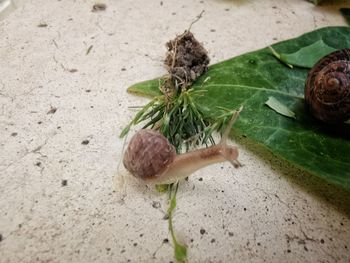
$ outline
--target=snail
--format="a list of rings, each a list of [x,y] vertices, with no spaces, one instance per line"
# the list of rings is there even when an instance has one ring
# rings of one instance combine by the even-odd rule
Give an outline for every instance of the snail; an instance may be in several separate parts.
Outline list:
[[[190,175],[194,172],[208,165],[220,162],[229,161],[237,168],[240,164],[237,159],[238,157],[238,148],[227,144],[227,139],[232,126],[241,109],[234,114],[224,132],[219,144],[206,148],[194,150],[183,154],[177,154],[173,145],[160,133],[154,130],[148,129],[143,129],[139,131],[132,137],[124,155],[123,162],[126,169],[135,177],[143,181],[147,184],[166,184],[173,183]]]
[[[344,49],[335,51],[319,60],[310,71],[307,78],[305,86],[305,99],[307,106],[312,114],[318,119],[329,124],[335,124],[344,122],[350,119],[350,49]]]

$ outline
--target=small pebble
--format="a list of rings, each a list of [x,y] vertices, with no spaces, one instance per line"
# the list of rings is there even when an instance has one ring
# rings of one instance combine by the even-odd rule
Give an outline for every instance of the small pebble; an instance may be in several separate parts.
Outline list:
[[[89,144],[89,140],[83,140],[81,144],[84,145],[88,145]]]
[[[102,3],[97,3],[93,5],[92,12],[105,11],[107,7],[106,4]]]
[[[49,26],[45,23],[41,23],[37,25],[39,26],[37,27],[42,27],[40,28],[45,27]]]

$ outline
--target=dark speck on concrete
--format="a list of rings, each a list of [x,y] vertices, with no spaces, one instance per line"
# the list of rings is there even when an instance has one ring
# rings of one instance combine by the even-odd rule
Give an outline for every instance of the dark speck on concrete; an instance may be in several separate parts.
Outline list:
[[[0,236],[0,243],[3,239],[3,237],[1,233]]]
[[[325,240],[324,242],[324,239],[322,239],[320,240],[321,244],[324,244]]]
[[[14,132],[10,134],[12,135],[10,136],[14,137],[18,135],[18,133],[16,132]]]
[[[206,230],[202,228],[200,230],[200,234],[203,235],[206,233]]]
[[[163,241],[163,243],[168,243],[169,242],[168,238],[165,238]]]
[[[214,29],[209,30],[212,32],[216,32],[216,30]]]
[[[50,110],[46,113],[48,114],[52,114],[56,113],[57,109],[58,108],[54,107],[51,106]]]
[[[90,93],[91,91],[92,90],[89,89],[85,90],[87,93]]]
[[[68,181],[65,179],[64,178],[61,182],[61,185],[64,186],[62,187],[67,186]]]
[[[202,177],[197,180],[202,181],[203,181],[203,178]]]
[[[136,243],[134,243],[133,246],[135,247],[139,244]]]
[[[154,201],[152,203],[152,207],[157,209],[161,207],[161,206],[160,202]]]
[[[256,244],[259,246],[262,244],[259,242]]]
[[[232,232],[230,232],[228,233],[231,238],[234,234],[233,232]]]
[[[41,162],[37,162],[35,165],[39,167],[41,166]]]
[[[89,140],[83,140],[81,144],[84,145],[85,145],[89,144]]]
[[[126,68],[124,67],[120,69],[122,70],[120,71],[126,71]]]
[[[212,240],[211,238],[211,243],[214,243],[215,241],[214,237]]]
[[[36,123],[40,124],[38,125],[42,124],[42,121],[40,121]]]
[[[97,3],[95,4],[94,4],[91,11],[94,12],[102,11],[106,10],[107,7],[106,4],[102,3]]]
[[[41,23],[37,25],[39,26],[37,27],[42,27],[40,28],[45,27],[49,26],[45,23]]]
[[[288,248],[287,253],[291,253],[291,250],[289,249]]]
[[[244,208],[244,212],[245,211],[248,209]]]

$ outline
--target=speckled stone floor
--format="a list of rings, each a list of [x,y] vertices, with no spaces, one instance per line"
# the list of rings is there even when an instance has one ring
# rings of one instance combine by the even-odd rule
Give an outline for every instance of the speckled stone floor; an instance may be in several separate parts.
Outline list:
[[[105,11],[91,12],[94,0],[30,0],[19,3],[17,9],[1,17],[0,30],[0,262],[174,262],[167,221],[163,219],[167,209],[167,196],[134,184],[128,184],[125,202],[121,202],[114,182],[122,152],[123,141],[117,136],[135,112],[128,106],[140,106],[148,100],[127,94],[125,89],[133,83],[159,76],[165,72],[162,63],[165,51],[164,43],[183,31],[201,11],[206,10],[203,18],[193,26],[192,31],[208,50],[213,63],[325,26],[346,24],[337,11],[340,6],[349,6],[348,0],[316,7],[304,0],[232,0],[152,1],[136,0],[102,1],[108,6]],[[188,245],[188,262],[350,262],[350,200],[349,193],[331,186],[277,158],[268,152],[245,141],[238,141],[243,168],[236,170],[226,163],[209,167],[198,172],[180,185],[177,210],[174,215],[174,224],[179,240]]]

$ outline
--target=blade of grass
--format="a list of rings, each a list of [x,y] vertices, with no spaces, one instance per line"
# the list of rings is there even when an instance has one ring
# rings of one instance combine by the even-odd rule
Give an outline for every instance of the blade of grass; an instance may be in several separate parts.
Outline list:
[[[168,220],[169,228],[174,246],[174,252],[176,260],[180,262],[185,262],[187,258],[187,248],[183,245],[178,242],[174,232],[173,226],[173,222],[172,217],[174,209],[175,211],[176,205],[176,197],[178,189],[179,183],[180,182],[176,182],[176,187],[173,194],[172,193],[172,184],[170,187],[169,193],[170,203],[169,201],[168,215],[169,219]]]

